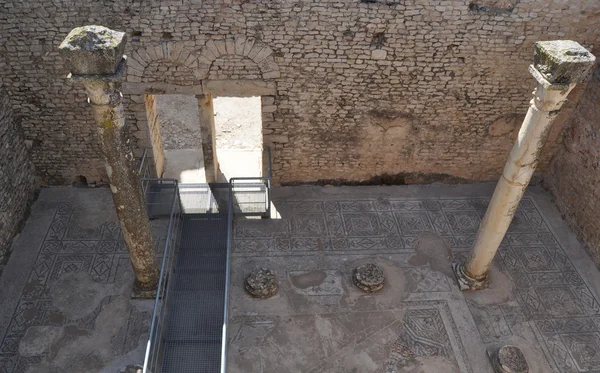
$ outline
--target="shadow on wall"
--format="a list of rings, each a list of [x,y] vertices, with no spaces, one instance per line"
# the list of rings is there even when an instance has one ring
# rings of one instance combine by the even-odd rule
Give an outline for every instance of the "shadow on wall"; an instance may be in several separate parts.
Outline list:
[[[600,221],[597,217],[600,213],[600,135],[600,74],[600,64],[597,64],[591,80],[586,86],[578,105],[573,111],[565,130],[563,141],[556,153],[544,178],[544,186],[549,189],[558,208],[584,245],[599,269],[600,267]]]
[[[281,186],[308,185],[333,186],[340,186],[344,185],[348,186],[381,185],[399,185],[422,184],[440,183],[451,184],[459,184],[477,182],[481,182],[477,180],[470,180],[446,174],[433,173],[405,172],[407,173],[389,174],[384,174],[375,176],[367,180],[357,181],[342,179],[322,179],[312,182],[290,182],[282,183]]]
[[[12,240],[21,230],[30,212],[31,205],[37,197],[39,186],[29,152],[22,135],[21,128],[13,114],[7,94],[0,85],[0,137],[2,141],[0,148],[0,266],[8,262]]]

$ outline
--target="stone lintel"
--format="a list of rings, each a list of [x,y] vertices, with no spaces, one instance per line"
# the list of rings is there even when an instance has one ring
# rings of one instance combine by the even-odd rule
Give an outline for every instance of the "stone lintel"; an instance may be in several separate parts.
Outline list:
[[[277,91],[275,82],[270,82],[259,80],[203,80],[204,93],[208,93],[217,96],[226,97],[231,96],[235,97],[236,96],[257,96],[276,95]]]
[[[201,85],[184,86],[158,82],[152,83],[124,82],[121,87],[121,92],[124,94],[169,94],[200,95],[204,94],[203,86]]]
[[[124,50],[126,43],[126,35],[124,32],[114,31],[103,26],[91,25],[76,28],[71,31],[59,46],[60,53],[65,60],[69,67],[72,75],[81,75],[85,76],[94,75],[113,75],[117,73],[122,63]]]
[[[534,67],[550,84],[561,83],[565,84],[574,83],[581,83],[586,79],[595,61],[595,56],[593,55],[577,42],[569,40],[555,40],[551,41],[540,41],[535,43],[534,56]]]
[[[260,80],[203,80],[200,85],[184,86],[165,83],[154,83],[124,82],[121,88],[122,94],[169,94],[200,95],[211,94],[215,96],[226,97],[272,96],[277,94],[276,86],[275,82],[268,82]]]

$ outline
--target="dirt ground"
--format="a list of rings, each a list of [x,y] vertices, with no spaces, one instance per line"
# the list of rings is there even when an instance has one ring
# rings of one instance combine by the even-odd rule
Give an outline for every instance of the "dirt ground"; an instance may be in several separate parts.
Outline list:
[[[231,97],[215,97],[214,102],[215,124],[218,149],[262,149],[261,122],[261,108],[260,97],[247,97],[243,98]],[[183,149],[201,149],[200,132],[196,97],[184,95],[162,95],[157,98],[158,109],[163,145],[166,150]]]

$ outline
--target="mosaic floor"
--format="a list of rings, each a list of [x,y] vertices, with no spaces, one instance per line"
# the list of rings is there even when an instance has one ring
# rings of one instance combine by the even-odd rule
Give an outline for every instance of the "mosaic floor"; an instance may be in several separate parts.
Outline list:
[[[232,263],[229,362],[228,372],[351,372],[492,373],[486,352],[507,343],[522,347],[534,373],[600,373],[600,275],[543,190],[530,187],[490,272],[493,287],[479,293],[460,293],[455,284],[449,264],[466,257],[494,186],[486,185],[329,188],[301,187],[274,189],[274,205],[282,219],[236,221]],[[117,372],[121,366],[142,361],[153,302],[129,300],[132,274],[108,189],[51,188],[43,190],[0,278],[0,373]],[[279,274],[280,290],[276,297],[260,301],[246,295],[242,286],[245,276],[256,266],[270,267]],[[366,295],[351,284],[351,270],[364,262],[376,262],[384,268],[387,284],[379,294]],[[153,221],[157,241],[161,241],[164,222]]]
[[[118,368],[132,359],[139,363],[143,356],[154,301],[133,301],[129,299],[133,275],[128,255],[115,214],[109,190],[53,188],[43,190],[21,235],[14,243],[14,252],[2,277],[3,288],[1,313],[2,341],[0,348],[0,373],[117,372]],[[164,222],[154,221],[157,242],[161,242]],[[13,289],[9,294],[6,287]]]
[[[284,219],[269,221],[244,221],[236,223],[232,290],[233,326],[229,368],[233,372],[271,372],[282,371],[321,372],[434,372],[490,372],[485,352],[509,343],[523,348],[534,372],[600,372],[600,308],[596,292],[588,285],[599,284],[596,268],[579,268],[569,257],[588,260],[577,243],[563,234],[565,227],[543,192],[531,193],[523,200],[494,264],[491,289],[479,293],[463,294],[455,286],[449,263],[463,259],[470,248],[492,192],[464,193],[453,187],[455,198],[444,196],[444,187],[421,197],[414,193],[406,198],[399,188],[362,189],[363,193],[329,194],[325,188],[304,192],[296,187],[298,193],[275,194],[275,206]],[[275,269],[280,276],[281,288],[279,295],[267,301],[257,301],[244,294],[239,284],[254,266],[265,266]],[[375,295],[362,294],[350,281],[351,270],[362,262],[376,262],[384,267],[389,282],[383,292]],[[558,235],[547,220],[558,224]],[[441,360],[445,369],[434,370]]]

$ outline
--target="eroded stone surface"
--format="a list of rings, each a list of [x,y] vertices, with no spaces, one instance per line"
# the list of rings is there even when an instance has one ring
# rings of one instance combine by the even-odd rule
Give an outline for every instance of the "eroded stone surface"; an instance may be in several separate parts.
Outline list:
[[[253,270],[247,278],[245,284],[246,291],[255,298],[265,299],[276,295],[279,289],[279,281],[275,272],[271,269],[259,267]]]
[[[534,62],[534,67],[551,83],[580,83],[586,79],[595,61],[595,57],[577,42],[570,40],[556,40],[552,41],[540,41],[535,43]]]
[[[100,283],[94,281],[90,273],[81,271],[66,274],[54,282],[50,284],[50,292],[54,306],[67,317],[76,320],[84,317],[96,309],[104,298],[115,292],[113,286]]]
[[[64,330],[62,327],[48,326],[33,326],[28,328],[25,334],[19,343],[19,353],[23,356],[30,357],[42,355],[45,352],[58,340],[64,335]]]
[[[106,189],[63,188],[59,189],[44,189],[32,211],[31,220],[35,223],[26,225],[18,247],[17,266],[7,265],[8,277],[1,278],[14,289],[2,302],[14,300],[14,306],[5,306],[0,316],[10,313],[3,323],[6,333],[2,345],[3,357],[0,363],[0,370],[10,373],[79,373],[84,372],[115,373],[120,368],[132,363],[143,363],[153,301],[133,301],[129,298],[133,276],[126,248],[116,216],[110,192]],[[157,219],[153,225],[158,236],[163,235],[166,226]],[[24,253],[32,262],[21,261]]]
[[[384,273],[382,268],[376,264],[372,263],[367,263],[356,268],[353,272],[353,277],[354,284],[362,290],[369,293],[377,292],[383,288],[385,280]]]

